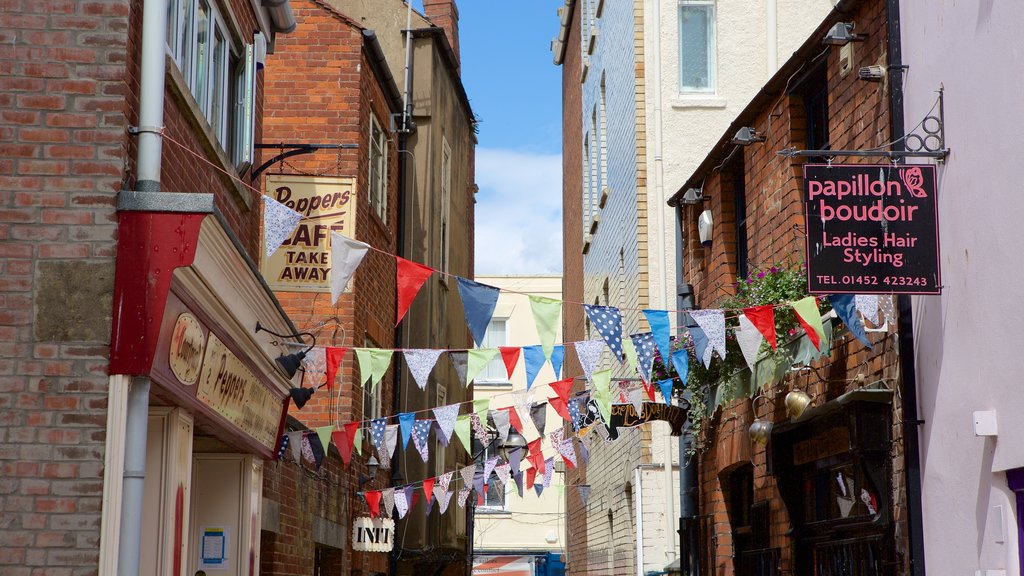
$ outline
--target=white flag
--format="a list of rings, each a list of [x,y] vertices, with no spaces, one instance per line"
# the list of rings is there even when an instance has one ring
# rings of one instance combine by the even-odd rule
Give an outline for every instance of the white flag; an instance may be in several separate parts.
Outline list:
[[[331,231],[331,266],[330,277],[331,303],[335,304],[340,296],[345,290],[352,276],[366,254],[370,247],[366,244]]]

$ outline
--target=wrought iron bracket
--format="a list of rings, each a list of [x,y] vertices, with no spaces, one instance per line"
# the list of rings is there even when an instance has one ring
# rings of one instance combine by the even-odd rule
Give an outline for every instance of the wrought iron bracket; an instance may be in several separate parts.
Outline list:
[[[944,134],[944,117],[943,88],[939,88],[936,106],[938,109],[937,114],[930,113],[908,134],[890,145],[902,141],[905,149],[900,151],[872,149],[864,150],[799,150],[795,147],[786,148],[777,152],[778,155],[790,158],[801,157],[866,157],[887,158],[895,162],[905,158],[931,158],[942,164],[951,151],[946,146]]]
[[[265,143],[255,144],[256,149],[277,149],[282,150],[282,152],[263,163],[251,173],[250,181],[254,181],[267,169],[274,164],[290,157],[307,154],[326,149],[358,149],[358,144],[349,143],[341,144],[314,144],[280,143],[275,144]]]

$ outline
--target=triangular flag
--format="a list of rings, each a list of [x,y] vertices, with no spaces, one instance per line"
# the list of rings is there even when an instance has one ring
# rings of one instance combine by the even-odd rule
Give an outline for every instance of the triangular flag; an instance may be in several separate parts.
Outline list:
[[[490,398],[473,399],[473,411],[476,413],[483,423],[486,423],[487,419],[490,402]]]
[[[883,296],[879,296],[878,300],[879,306],[887,323],[896,323],[896,313],[894,305],[894,298],[891,296],[885,295]]]
[[[622,342],[623,353],[630,371],[632,374],[638,371],[638,354],[631,337]]]
[[[433,421],[424,419],[425,420],[416,420],[413,425],[412,436],[415,445],[424,463],[426,463],[429,457],[429,436]]]
[[[499,351],[494,348],[477,348],[468,351],[467,362],[467,375],[466,373],[467,385],[471,383],[480,372],[498,355]]]
[[[520,470],[519,472],[513,472],[512,476],[515,482],[518,496],[521,498],[523,497],[523,474]]]
[[[375,517],[380,515],[379,505],[381,498],[381,491],[370,491],[363,494],[369,508],[371,517]]]
[[[354,444],[353,439],[355,432],[359,426],[359,422],[353,422],[345,425],[343,429],[334,431],[332,435],[337,448],[345,465],[349,465]]]
[[[472,489],[469,485],[459,491],[458,496],[458,505],[460,508],[464,508],[468,497]]]
[[[603,421],[606,425],[610,425],[611,411],[611,399],[610,392],[606,390],[596,390],[593,399],[597,406]]]
[[[533,488],[535,484],[537,469],[536,467],[531,467],[526,470],[526,488],[529,489]]]
[[[553,348],[550,360],[556,379],[560,377],[564,358],[564,345],[555,345]]]
[[[743,313],[751,323],[766,339],[773,350],[777,349],[777,341],[774,317],[774,307],[771,305],[764,305],[744,309]]]
[[[266,258],[270,258],[276,251],[294,232],[302,218],[302,214],[268,196],[263,196],[264,240]]]
[[[584,309],[591,322],[612,352],[615,358],[621,362],[623,358],[623,343],[621,335],[621,314],[618,308],[606,306],[584,305]]]
[[[548,402],[555,411],[567,421],[572,422],[571,416],[568,410],[567,402],[559,396],[548,398]]]
[[[453,493],[450,491],[441,489],[435,486],[434,491],[435,497],[438,503],[440,514],[445,514],[448,507]]]
[[[358,426],[353,435],[353,440],[354,450],[357,455],[362,456],[362,428]]]
[[[597,366],[600,360],[601,354],[605,346],[603,342],[596,340],[590,340],[586,341],[578,341],[574,343],[577,356],[585,376],[589,381],[594,370]]]
[[[545,358],[543,350],[540,345],[527,346],[522,348],[526,370],[526,381],[527,391],[531,388],[536,377],[545,362]]]
[[[852,295],[835,295],[829,295],[829,301],[839,317],[845,323],[852,334],[869,348],[873,347],[866,334],[862,320],[857,316],[855,297]]]
[[[543,484],[545,488],[550,487],[553,476],[554,468],[554,461],[553,456],[552,458],[548,458],[544,461],[543,472],[544,475],[543,480]]]
[[[874,325],[878,325],[879,302],[879,298],[877,294],[861,295],[859,294],[855,296],[856,308],[862,315]]]
[[[433,500],[434,496],[433,491],[435,480],[435,478],[428,478],[423,480],[422,487],[423,492],[428,504]]]
[[[662,395],[663,401],[667,404],[671,404],[672,395],[674,380],[670,378],[669,379],[665,379],[658,382]]]
[[[708,338],[703,329],[696,327],[688,327],[689,334],[694,343],[694,350],[696,358],[700,360],[704,363],[706,368],[710,368],[711,354],[712,350]]]
[[[523,429],[523,425],[518,412],[517,408],[514,406],[509,406],[501,409],[507,412],[510,424],[512,426],[521,433]]]
[[[289,438],[289,444],[291,447],[291,451],[292,457],[296,464],[299,464],[302,450],[302,438],[305,431],[294,431],[286,433]]]
[[[416,383],[421,390],[425,390],[429,380],[429,376],[440,355],[444,350],[426,349],[405,349],[403,353],[406,363]]]
[[[408,443],[410,439],[415,421],[415,413],[399,413],[398,417],[402,441],[403,450],[407,449]]]
[[[433,269],[418,263],[407,260],[395,255],[396,263],[397,307],[396,326],[400,323],[421,287],[433,272]]]
[[[824,331],[821,318],[818,307],[818,300],[813,296],[808,296],[800,300],[790,303],[796,313],[797,319],[806,332],[809,339],[816,349],[820,350],[820,344],[824,336]]]
[[[539,433],[543,435],[546,425],[546,415],[547,403],[539,403],[531,405],[530,410],[530,417]]]
[[[274,460],[279,461],[283,457],[285,452],[287,448],[290,443],[290,437],[286,434],[282,434],[279,440],[278,449],[275,456]]]
[[[451,362],[457,374],[459,380],[463,387],[468,387],[467,376],[467,371],[468,353],[465,351],[451,351],[448,355]]]
[[[553,350],[553,346],[559,324],[559,317],[563,301],[530,294],[529,299],[537,330],[545,357],[550,359]]]
[[[324,378],[323,383],[327,385],[333,384],[326,379],[327,367],[326,351],[324,347],[319,346],[315,346],[307,350],[305,356],[302,360],[302,366],[305,373],[304,378],[314,384],[319,384],[321,376]]]
[[[542,494],[544,487],[542,483],[535,483],[533,487],[535,490],[538,497]]]
[[[389,488],[382,491],[382,499],[385,509],[385,517],[392,517],[395,505],[395,488]]]
[[[578,465],[572,437],[559,442],[558,450],[566,464],[568,469],[573,469]]]
[[[386,460],[390,461],[393,456],[398,443],[399,425],[395,424],[387,425],[385,432],[385,452]]]
[[[452,435],[456,422],[460,408],[460,404],[453,404],[434,408],[432,411],[437,422],[443,434],[443,437],[447,443]]]
[[[580,444],[578,445],[579,451],[583,466],[589,466],[589,447],[581,440]]]
[[[312,454],[316,469],[319,470],[325,457],[326,451],[325,447],[321,442],[318,434],[314,433],[315,434],[306,434],[304,438],[309,449]]]
[[[746,362],[751,371],[754,372],[759,350],[761,343],[764,339],[763,334],[752,325],[745,315],[741,314],[739,318],[740,329],[735,331],[735,336],[737,343]]]
[[[612,370],[610,369],[600,371],[592,373],[592,381],[594,386],[594,390],[598,392],[603,391],[610,392]]]
[[[481,346],[500,294],[500,289],[460,277],[456,277],[460,296],[463,304],[466,321],[472,335],[477,346]]]
[[[387,371],[390,366],[393,351],[389,350],[372,348],[357,348],[355,349],[360,371],[360,382],[365,383],[368,378],[371,380],[371,390],[375,390],[377,386]]]
[[[341,295],[346,289],[353,275],[370,248],[369,245],[347,237],[336,232],[332,231],[330,235],[331,241],[331,257],[330,280],[331,304],[336,304]]]
[[[514,473],[520,470],[520,467],[523,454],[523,448],[514,448],[509,454],[509,464],[511,469]]]
[[[495,473],[497,474],[499,482],[503,485],[507,485],[511,477],[511,469],[510,464],[506,462],[502,464],[495,467]]]
[[[395,498],[395,506],[400,520],[408,513],[409,507],[409,501],[406,493],[404,489],[396,489],[394,494]]]
[[[314,429],[326,454],[328,445],[330,445],[331,435],[334,429],[334,426],[330,425],[328,426],[318,427]]]
[[[627,396],[629,401],[633,407],[638,418],[642,416],[643,412],[643,389],[635,388],[630,390]]]
[[[468,487],[472,485],[475,476],[477,465],[474,463],[468,466],[464,467],[459,471],[462,478],[464,487]]]
[[[472,413],[470,416],[470,423],[477,441],[484,447],[488,446],[491,442],[491,437],[486,427],[480,417],[478,413]]]
[[[630,339],[633,344],[637,354],[637,367],[645,383],[649,382],[652,368],[655,349],[655,344],[653,334],[649,332],[647,333],[630,335]]]
[[[548,385],[563,401],[567,401],[569,397],[570,391],[574,381],[574,377],[565,379],[550,383]]]
[[[688,374],[689,361],[687,349],[683,348],[672,353],[671,360],[673,366],[680,380],[684,385],[687,382]]]
[[[437,477],[436,483],[436,487],[446,490],[450,489],[450,485],[454,472],[449,471]]]
[[[538,438],[528,443],[528,449],[529,451],[528,458],[533,466],[538,472],[543,473],[545,469],[545,464],[542,447],[542,438]]]
[[[387,424],[387,418],[379,418],[371,421],[371,439],[379,454],[383,455],[384,449],[385,432]]]
[[[508,378],[511,379],[517,363],[519,359],[521,351],[521,347],[499,347],[506,370]]]
[[[509,412],[502,410],[491,410],[489,415],[495,426],[499,434],[499,441],[504,442],[507,438],[509,433],[510,421]]]
[[[489,484],[489,479],[499,459],[498,455],[492,457],[487,459],[484,463],[484,467],[483,480],[485,484]]]
[[[404,487],[404,490],[409,509],[411,510],[415,505],[417,501],[418,496],[415,491],[415,487],[412,485],[408,485]]]
[[[326,347],[325,352],[327,386],[330,393],[342,360],[348,348],[338,347]]]
[[[672,352],[671,347],[671,330],[669,314],[667,310],[654,310],[646,309],[642,311],[648,322],[656,345],[660,353],[662,359],[668,358]]]
[[[591,489],[589,485],[576,485],[577,492],[582,503],[585,508],[588,502]]]
[[[702,359],[707,367],[710,362],[712,351],[718,352],[720,358],[724,359],[727,353],[725,339],[725,323],[724,312],[719,309],[713,309],[709,310],[690,310],[688,313],[701,328],[708,339],[710,346],[710,350],[706,348]]]
[[[471,427],[470,414],[463,414],[458,416],[454,428],[455,435],[457,436],[465,449],[470,454],[472,454],[472,447],[470,437],[470,431]]]

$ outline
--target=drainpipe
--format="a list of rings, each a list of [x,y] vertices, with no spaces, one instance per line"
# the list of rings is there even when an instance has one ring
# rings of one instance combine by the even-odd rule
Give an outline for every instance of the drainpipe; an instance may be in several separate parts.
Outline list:
[[[924,423],[918,417],[914,335],[911,300],[909,295],[900,295],[897,300],[899,317],[897,330],[901,373],[900,384],[901,389],[904,445],[905,450],[904,477],[907,493],[909,551],[911,576],[925,576],[919,435],[919,426]],[[904,125],[903,65],[902,58],[899,0],[887,0],[887,46],[890,94],[890,128],[895,151],[906,150],[902,138],[905,134]]]
[[[164,2],[145,2],[143,9],[140,81],[139,118],[136,165],[136,190],[142,192],[160,192],[163,118],[167,11]],[[118,576],[138,576],[139,571],[145,476],[150,380],[144,376],[135,376],[128,394],[125,436],[125,451],[117,571]]]
[[[687,452],[692,449],[694,442],[691,420],[687,417],[679,443],[680,480],[679,484],[680,510],[679,534],[680,538],[680,568],[682,573],[692,575],[700,574],[699,567],[698,537],[696,520],[699,514],[698,499],[699,489],[696,457],[688,457]],[[676,255],[677,277],[681,279],[677,285],[677,325],[681,327],[687,324],[685,311],[694,308],[695,304],[692,286],[682,280],[685,276],[683,259],[684,245],[682,234],[684,215],[683,204],[676,203]]]
[[[635,494],[636,504],[635,520],[637,540],[636,545],[636,572],[637,576],[644,576],[645,572],[644,565],[644,560],[643,507],[642,471],[639,466],[634,469],[634,486],[633,493]],[[672,516],[669,512],[668,516]]]

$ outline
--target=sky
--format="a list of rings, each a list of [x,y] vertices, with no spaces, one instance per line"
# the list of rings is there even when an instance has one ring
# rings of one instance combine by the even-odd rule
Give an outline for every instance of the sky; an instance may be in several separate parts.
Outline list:
[[[557,7],[564,3],[560,0],[526,0],[500,2],[496,0],[460,0],[458,4],[462,79],[474,112],[480,121],[478,145],[476,151],[476,181],[479,187],[476,210],[476,275],[544,274],[561,273],[561,68],[554,65],[549,43],[558,33]],[[413,0],[413,7],[422,10],[422,0]]]

